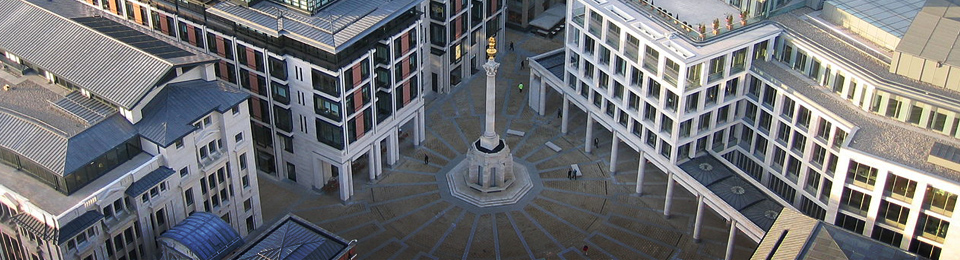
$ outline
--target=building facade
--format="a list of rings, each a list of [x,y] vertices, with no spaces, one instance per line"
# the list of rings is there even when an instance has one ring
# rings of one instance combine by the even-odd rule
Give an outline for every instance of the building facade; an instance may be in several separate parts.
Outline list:
[[[613,152],[622,143],[641,153],[637,192],[642,192],[643,167],[649,162],[670,176],[665,214],[669,215],[670,190],[676,183],[690,191],[757,242],[769,227],[736,210],[737,206],[704,182],[704,177],[683,166],[705,157],[715,158],[778,203],[824,221],[932,259],[953,259],[959,252],[948,245],[960,240],[960,232],[948,226],[959,219],[953,213],[960,190],[960,165],[954,154],[960,146],[960,94],[952,77],[954,49],[941,43],[955,41],[957,35],[930,33],[932,21],[949,20],[953,14],[937,7],[959,10],[955,1],[928,1],[863,3],[855,1],[797,1],[796,6],[772,1],[705,1],[701,9],[678,9],[676,4],[647,1],[589,1],[572,1],[567,12],[565,49],[532,58],[529,105],[544,115],[551,96],[562,103],[561,111],[565,116],[574,107],[587,113],[586,143],[593,139],[594,122],[613,134]],[[904,11],[891,7],[904,15],[899,31],[879,14],[867,15],[857,11],[887,6],[914,6]],[[901,39],[890,50],[890,37],[870,33],[862,24],[872,24]],[[611,153],[611,171],[616,171],[617,152]],[[562,131],[567,132],[570,117],[563,116]]]
[[[249,95],[216,80],[214,57],[191,50],[187,47],[125,21],[97,15],[94,9],[72,1],[37,1],[3,0],[0,7],[5,15],[0,23],[23,26],[4,26],[0,31],[0,51],[3,55],[7,86],[0,95],[0,152],[2,159],[0,166],[0,242],[4,259],[153,259],[159,257],[159,236],[195,212],[206,212],[221,219],[243,237],[263,224],[248,109]]]
[[[425,73],[430,56],[424,53],[427,32],[425,7],[422,1],[409,0],[397,1],[219,1],[211,3],[196,1],[134,1],[91,0],[82,2],[101,10],[104,14],[123,18],[151,29],[220,59],[214,66],[218,78],[251,94],[250,111],[255,152],[250,155],[262,173],[321,191],[337,192],[343,201],[353,196],[353,175],[376,180],[385,164],[391,165],[398,160],[400,142],[411,142],[417,145],[424,139],[423,85],[430,81]]]
[[[486,47],[486,39],[493,37],[499,42],[503,43],[501,49],[506,50],[507,43],[504,30],[505,20],[503,13],[505,9],[504,0],[433,0],[423,1],[424,9],[429,11],[428,20],[424,25],[429,36],[429,42],[425,44],[425,50],[428,46],[430,54],[428,62],[430,78],[425,81],[424,89],[428,86],[433,92],[442,93],[449,93],[452,89],[472,76],[483,71],[482,66],[485,61],[484,54]]]

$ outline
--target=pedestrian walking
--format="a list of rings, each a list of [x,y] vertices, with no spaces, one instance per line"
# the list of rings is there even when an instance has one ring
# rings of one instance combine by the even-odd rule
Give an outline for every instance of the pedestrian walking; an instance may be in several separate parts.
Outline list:
[[[573,180],[577,180],[578,178],[579,172],[577,170],[573,170]]]
[[[562,109],[558,109],[557,112],[557,118],[562,118]]]
[[[429,163],[429,156],[426,154],[424,154],[424,165],[430,164]]]
[[[509,50],[512,51],[514,50],[514,44],[513,42],[509,42]]]
[[[599,142],[598,138],[595,138],[594,140],[594,144],[595,148],[599,148]]]
[[[520,94],[521,92],[522,94],[523,88],[524,87],[522,83],[521,82],[518,86]]]
[[[520,65],[521,70],[525,68],[525,62],[526,62],[525,60],[521,60]]]
[[[582,248],[582,250],[584,254],[585,255],[589,255],[588,253],[589,247],[588,245],[584,245]]]

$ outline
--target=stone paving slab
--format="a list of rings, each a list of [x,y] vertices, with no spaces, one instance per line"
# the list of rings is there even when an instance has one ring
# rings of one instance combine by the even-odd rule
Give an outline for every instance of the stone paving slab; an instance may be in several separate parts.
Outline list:
[[[532,165],[534,173],[540,177],[543,189],[524,204],[501,211],[469,211],[440,195],[435,176],[452,159],[462,155],[481,132],[484,75],[466,77],[466,83],[446,95],[428,94],[426,139],[424,145],[414,146],[410,137],[401,140],[401,158],[395,166],[384,166],[384,174],[377,180],[368,182],[366,170],[354,172],[355,197],[342,203],[335,192],[321,193],[270,177],[261,178],[262,209],[267,227],[284,214],[291,212],[349,239],[358,239],[359,259],[692,259],[715,259],[723,256],[728,232],[727,223],[713,212],[705,216],[701,243],[694,243],[691,238],[696,200],[679,185],[675,186],[673,216],[667,220],[662,214],[667,176],[652,166],[646,170],[644,196],[633,195],[638,153],[621,144],[617,173],[609,173],[610,132],[598,126],[593,130],[601,145],[591,153],[583,152],[585,114],[572,106],[570,110],[570,129],[567,135],[559,133],[560,120],[554,114],[560,102],[547,102],[548,113],[541,117],[526,105],[529,84],[522,95],[515,84],[529,80],[529,71],[517,69],[519,60],[562,46],[562,39],[547,40],[507,29],[507,37],[519,47],[514,51],[503,50],[503,64],[497,79],[497,128],[510,146],[516,159]],[[734,255],[738,260],[748,257],[757,244],[738,234]],[[579,165],[584,175],[579,181],[565,179],[567,167],[574,163]],[[506,128],[525,131],[525,137],[505,135]],[[564,149],[558,153],[543,146],[549,140]],[[591,247],[589,256],[584,256],[579,250],[584,244]],[[430,165],[423,165],[423,155],[430,155]],[[550,99],[559,99],[555,93],[549,93]]]

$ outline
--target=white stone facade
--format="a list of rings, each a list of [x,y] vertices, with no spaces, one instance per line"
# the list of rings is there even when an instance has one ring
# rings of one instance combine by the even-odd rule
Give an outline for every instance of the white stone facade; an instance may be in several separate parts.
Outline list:
[[[740,216],[676,166],[693,157],[715,156],[783,205],[793,207],[806,214],[927,257],[951,259],[959,252],[949,245],[960,239],[960,231],[947,228],[959,219],[953,213],[960,187],[957,181],[958,169],[930,166],[925,157],[915,163],[905,163],[898,143],[876,144],[877,151],[865,151],[857,140],[879,140],[870,135],[897,134],[915,135],[957,147],[959,101],[946,96],[916,94],[915,90],[885,81],[843,60],[841,55],[818,46],[820,42],[804,38],[801,30],[774,23],[761,24],[704,42],[676,36],[673,29],[619,1],[580,1],[568,4],[566,35],[562,78],[531,61],[529,105],[543,115],[553,116],[554,111],[546,111],[548,96],[562,96],[562,132],[567,133],[569,108],[579,108],[587,113],[586,152],[592,151],[593,121],[613,133],[613,151],[622,142],[642,154],[638,183],[642,183],[644,163],[647,159],[670,176],[664,213],[669,216],[670,194],[675,181],[733,222],[749,237],[757,241],[765,232]],[[877,127],[895,126],[894,132],[873,133]],[[611,153],[611,171],[616,171],[617,153]],[[557,54],[553,52],[529,59],[536,60]]]

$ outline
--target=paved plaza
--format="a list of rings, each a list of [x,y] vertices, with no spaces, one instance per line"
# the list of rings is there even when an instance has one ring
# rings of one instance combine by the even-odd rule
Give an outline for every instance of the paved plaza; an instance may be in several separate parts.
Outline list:
[[[588,154],[583,151],[586,114],[571,105],[570,133],[560,134],[560,120],[554,112],[539,116],[527,106],[526,91],[520,93],[516,85],[529,79],[529,69],[520,69],[520,59],[562,47],[562,38],[547,39],[514,31],[507,31],[507,39],[514,42],[515,51],[508,50],[506,42],[498,55],[501,65],[497,79],[497,131],[512,149],[516,162],[531,166],[539,186],[516,205],[487,208],[474,207],[445,194],[437,177],[466,153],[469,144],[475,141],[482,132],[485,75],[482,71],[449,94],[427,96],[426,140],[421,146],[413,146],[412,137],[401,139],[401,159],[393,166],[384,166],[384,174],[379,180],[369,181],[366,169],[354,171],[355,196],[346,202],[341,202],[336,192],[323,194],[288,182],[262,176],[260,183],[265,228],[289,211],[347,239],[357,239],[359,259],[718,259],[724,256],[729,227],[725,221],[710,209],[704,216],[701,242],[692,241],[692,231],[697,204],[695,196],[677,186],[670,219],[663,216],[666,176],[651,164],[647,165],[643,197],[634,194],[638,163],[637,154],[624,144],[620,146],[617,172],[609,172],[611,133],[598,126],[593,131],[600,141],[599,148]],[[736,235],[734,259],[746,259],[757,245],[744,235]],[[576,181],[566,177],[570,164],[578,164],[584,175]],[[560,105],[559,97],[553,97],[546,111],[557,111]],[[545,146],[548,141],[562,148],[559,152]],[[523,136],[506,134],[508,129],[523,132]],[[580,249],[589,245],[589,255],[584,255]],[[424,164],[424,155],[430,156],[429,164]]]

